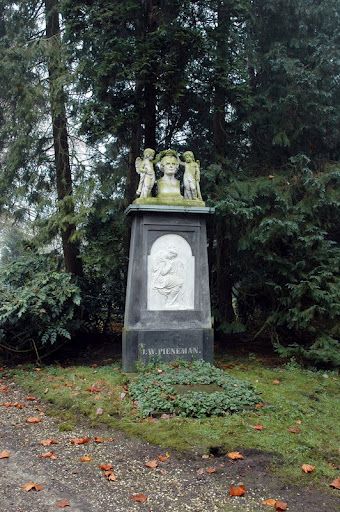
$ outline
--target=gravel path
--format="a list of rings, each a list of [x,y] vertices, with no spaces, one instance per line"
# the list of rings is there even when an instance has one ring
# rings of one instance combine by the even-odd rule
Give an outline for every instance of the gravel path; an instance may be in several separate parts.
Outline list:
[[[67,500],[70,505],[64,508],[73,512],[96,512],[100,510],[116,512],[144,511],[153,512],[178,512],[193,511],[197,512],[268,511],[275,509],[261,505],[262,499],[273,498],[288,502],[290,512],[319,511],[334,512],[338,510],[335,496],[323,495],[310,489],[302,491],[282,486],[278,480],[269,476],[265,469],[271,458],[263,454],[245,452],[245,460],[232,462],[223,457],[203,458],[199,455],[171,453],[164,463],[157,458],[165,453],[159,448],[104,428],[90,429],[82,419],[77,429],[71,432],[60,432],[58,421],[45,415],[45,406],[38,400],[27,400],[27,395],[11,381],[1,380],[0,385],[0,455],[5,449],[10,452],[9,458],[0,458],[0,512],[42,512],[61,510],[56,504],[61,500]],[[230,485],[242,483],[246,486],[247,491],[244,497],[230,497],[228,493]],[[99,467],[103,463],[112,465],[116,481],[109,481]],[[23,491],[22,485],[31,481],[43,486],[42,490]],[[131,496],[140,492],[148,498],[144,503],[134,502]],[[89,443],[78,445],[71,444],[71,439],[90,437]],[[45,448],[40,444],[43,439],[54,439],[59,443]],[[155,469],[145,468],[145,462],[157,459],[158,465]],[[39,456],[49,451],[55,452],[57,459],[43,458]],[[38,423],[26,423],[29,417],[37,417],[42,420]],[[80,456],[89,455],[92,460],[81,463]],[[95,437],[114,439],[98,443],[94,441]],[[212,466],[216,471],[212,473],[205,471]]]

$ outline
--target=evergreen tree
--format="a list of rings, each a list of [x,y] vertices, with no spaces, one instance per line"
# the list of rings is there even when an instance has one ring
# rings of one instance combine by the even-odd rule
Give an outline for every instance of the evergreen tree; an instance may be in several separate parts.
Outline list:
[[[3,119],[0,134],[0,143],[2,170],[0,182],[2,209],[29,222],[33,220],[45,220],[46,227],[44,236],[39,236],[43,243],[48,243],[58,232],[62,239],[64,261],[66,270],[76,275],[81,275],[81,265],[74,221],[75,216],[72,195],[72,181],[66,117],[64,85],[68,77],[63,63],[58,14],[58,1],[46,0],[44,6],[39,2],[33,0],[25,2],[5,2],[1,4],[2,36],[0,44],[2,49],[1,74],[2,115]],[[43,26],[46,19],[47,38],[44,38]],[[54,205],[56,196],[59,201],[57,212]],[[54,145],[54,159],[51,149]]]
[[[249,56],[249,70],[253,101],[250,120],[250,134],[254,163],[265,168],[280,166],[286,163],[289,157],[303,152],[315,162],[330,159],[339,159],[339,137],[340,121],[339,114],[340,30],[338,18],[340,7],[339,0],[324,1],[314,0],[271,0],[267,2],[252,0],[251,5],[251,23],[249,23],[249,37],[251,41]]]
[[[89,142],[106,142],[111,139],[126,158],[123,164],[127,170],[125,193],[126,201],[131,202],[135,196],[137,180],[134,163],[143,146],[157,146],[174,142],[174,132],[182,129],[186,121],[182,108],[178,114],[178,105],[185,106],[184,98],[186,94],[186,71],[188,64],[195,56],[197,44],[197,31],[190,24],[187,2],[150,0],[141,2],[132,0],[122,3],[107,1],[98,2],[68,1],[64,2],[64,9],[68,39],[73,49],[73,56],[78,65],[79,81],[78,92],[86,96],[81,105],[81,120],[83,132],[87,134]]]
[[[66,73],[63,57],[63,47],[61,42],[58,0],[45,0],[46,35],[48,46],[48,59],[47,64],[49,76],[49,98],[51,109],[53,139],[55,162],[56,186],[60,212],[63,219],[61,234],[65,267],[68,272],[78,276],[82,276],[82,267],[79,248],[79,242],[76,238],[76,227],[74,221],[74,212],[73,191],[68,134],[66,111],[66,98],[63,81]]]

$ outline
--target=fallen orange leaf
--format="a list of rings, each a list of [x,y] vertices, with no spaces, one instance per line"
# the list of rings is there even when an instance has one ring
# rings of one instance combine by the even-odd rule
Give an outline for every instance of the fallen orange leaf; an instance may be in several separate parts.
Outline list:
[[[66,499],[62,499],[62,500],[57,501],[55,505],[56,505],[56,507],[60,508],[64,508],[70,506],[70,502]]]
[[[9,389],[10,388],[6,385],[0,385],[0,392],[7,393]]]
[[[116,475],[112,472],[114,471],[107,470],[109,471],[104,471],[104,476],[110,481],[115,481],[117,479]]]
[[[258,424],[251,427],[258,431],[260,431],[264,430],[265,427],[263,425],[259,424]]]
[[[38,423],[42,421],[42,418],[38,417],[30,417],[26,419],[26,422],[30,424],[34,424]]]
[[[92,456],[88,455],[83,455],[85,456],[80,457],[80,461],[83,462],[88,462],[92,461]]]
[[[160,462],[165,462],[170,458],[170,454],[168,453],[164,454],[160,454],[158,457],[158,458]]]
[[[132,500],[139,503],[143,503],[147,501],[148,497],[145,495],[141,493],[136,493],[138,494],[134,494],[129,498]]]
[[[261,504],[273,507],[277,506],[276,505],[277,500],[273,499],[267,499],[261,502],[263,503]]]
[[[287,510],[288,508],[288,504],[285,502],[281,501],[277,500],[279,501],[276,501],[275,508],[277,512],[282,512]]]
[[[113,468],[112,464],[101,464],[100,466],[99,464],[99,468],[104,471],[112,470]]]
[[[159,465],[157,460],[155,459],[153,460],[147,461],[144,465],[149,468],[154,469],[158,467],[158,465]]]
[[[301,467],[303,472],[306,473],[310,473],[314,471],[315,470],[315,466],[308,464],[303,464]]]
[[[95,437],[94,438],[94,442],[99,443],[107,442],[111,442],[115,439],[111,438]]]
[[[38,399],[34,396],[26,396],[25,400],[26,399],[28,401],[34,401]]]
[[[340,478],[337,478],[331,482],[330,487],[332,487],[336,489],[340,489]]]
[[[33,482],[29,482],[23,485],[22,484],[22,489],[27,492],[31,490],[40,491],[43,489],[43,486],[39,484],[37,484]]]
[[[10,451],[6,450],[2,450],[4,451],[0,452],[0,459],[9,458],[10,456]]]
[[[301,433],[301,429],[300,428],[296,426],[291,426],[293,427],[289,427],[288,430],[291,433],[298,434],[296,433]]]
[[[264,407],[266,405],[263,403],[257,403],[255,406],[256,409],[260,409]]]
[[[229,459],[234,460],[243,460],[244,458],[244,456],[239,452],[230,452],[226,454]]]
[[[206,471],[208,474],[212,474],[216,472],[217,471],[215,467],[208,467],[207,469],[206,467]]]
[[[54,451],[50,451],[46,452],[38,456],[42,458],[54,460],[58,458]]]
[[[75,438],[70,440],[71,444],[78,445],[80,445],[88,443],[90,440],[90,438],[89,437],[86,437],[82,438]]]
[[[7,408],[11,407],[15,407],[16,408],[21,409],[25,407],[25,405],[18,402],[4,402],[0,404],[0,405]]]
[[[242,484],[238,485],[240,486],[231,486],[229,490],[229,495],[232,496],[242,496],[246,493],[246,489],[244,485]]]
[[[88,391],[92,393],[98,393],[102,391],[102,389],[94,384],[92,386],[86,389]]]
[[[54,444],[58,444],[58,442],[56,440],[52,439],[47,439],[40,441],[40,444],[44,446],[50,446]]]

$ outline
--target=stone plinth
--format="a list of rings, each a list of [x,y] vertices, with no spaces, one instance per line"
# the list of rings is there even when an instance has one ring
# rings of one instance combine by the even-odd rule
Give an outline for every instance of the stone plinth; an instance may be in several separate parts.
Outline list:
[[[132,219],[131,239],[123,339],[123,371],[134,371],[137,361],[146,362],[153,360],[165,361],[202,359],[212,363],[213,357],[213,335],[211,316],[206,231],[206,215],[214,212],[212,208],[143,204],[133,204],[125,212]]]

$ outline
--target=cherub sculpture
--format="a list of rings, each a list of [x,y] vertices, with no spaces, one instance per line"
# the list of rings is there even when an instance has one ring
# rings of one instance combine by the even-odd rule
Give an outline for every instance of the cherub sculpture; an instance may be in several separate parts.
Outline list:
[[[142,198],[146,198],[151,196],[151,191],[155,182],[155,175],[153,161],[156,152],[152,149],[148,148],[143,151],[143,158],[137,157],[135,163],[136,171],[140,176],[139,185],[136,194]]]
[[[195,161],[194,155],[192,151],[185,151],[182,156],[184,158],[184,162],[180,161],[180,164],[185,167],[184,178],[183,176],[184,192],[184,198],[194,200],[192,199],[197,199],[202,200],[200,188],[200,164],[199,160]]]

